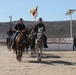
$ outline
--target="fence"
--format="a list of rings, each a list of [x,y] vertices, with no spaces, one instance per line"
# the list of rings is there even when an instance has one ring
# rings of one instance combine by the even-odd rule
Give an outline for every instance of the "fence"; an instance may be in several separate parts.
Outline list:
[[[73,38],[48,38],[47,41],[51,43],[59,43],[64,44],[62,43],[66,44],[69,43],[67,44],[73,43]]]
[[[49,38],[47,39],[48,41],[47,40],[49,48],[46,50],[73,50],[73,38]]]
[[[47,41],[49,48],[47,49],[52,50],[73,50],[72,45],[73,47],[73,38],[47,38]],[[7,35],[5,34],[1,34],[0,37],[0,42],[5,42],[6,40]]]

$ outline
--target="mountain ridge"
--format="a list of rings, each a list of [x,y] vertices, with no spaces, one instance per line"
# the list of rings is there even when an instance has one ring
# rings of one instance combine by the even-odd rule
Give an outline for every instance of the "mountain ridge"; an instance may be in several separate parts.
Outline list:
[[[70,21],[43,21],[44,24],[46,28],[46,30],[45,34],[46,34],[48,38],[69,38],[70,36]],[[0,22],[0,38],[4,39],[3,38],[5,39],[7,35],[6,36],[6,31],[7,33],[9,26],[10,28],[10,22]],[[72,20],[72,24],[73,36],[76,35],[76,20]],[[25,26],[28,26],[26,27],[31,28],[31,24],[32,25],[36,23],[33,21],[24,21]],[[14,26],[19,22],[17,21],[13,21],[12,24],[12,28],[14,28]],[[35,22],[38,23],[38,21]]]

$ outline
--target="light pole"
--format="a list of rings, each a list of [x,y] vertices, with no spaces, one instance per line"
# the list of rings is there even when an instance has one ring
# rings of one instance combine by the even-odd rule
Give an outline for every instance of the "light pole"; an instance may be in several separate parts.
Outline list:
[[[10,29],[12,29],[12,16],[9,16],[10,20]]]
[[[71,17],[70,22],[70,36],[72,39],[72,15],[75,11],[75,9],[71,9],[67,11],[66,14],[66,15],[70,15],[70,19]]]

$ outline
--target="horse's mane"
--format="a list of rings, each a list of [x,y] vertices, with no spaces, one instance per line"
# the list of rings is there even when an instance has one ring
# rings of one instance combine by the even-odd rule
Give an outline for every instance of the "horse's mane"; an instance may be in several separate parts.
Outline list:
[[[38,34],[43,34],[43,26],[42,28],[38,28]]]
[[[17,40],[16,38],[17,42],[23,42],[22,39],[23,41],[22,34],[23,36],[23,32],[20,32],[17,36]],[[25,37],[26,37],[26,36],[25,35]],[[20,39],[21,39],[21,40],[20,41]]]

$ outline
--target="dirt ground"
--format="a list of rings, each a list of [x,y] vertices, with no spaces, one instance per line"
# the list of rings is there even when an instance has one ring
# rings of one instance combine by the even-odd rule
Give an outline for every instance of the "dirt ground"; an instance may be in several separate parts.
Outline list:
[[[31,55],[30,54],[30,50],[27,55],[25,52],[23,55],[22,62],[18,62],[16,59],[16,58],[15,54],[11,51],[8,51],[7,47],[2,45],[0,45],[0,75],[76,75],[76,51],[43,51],[42,60],[41,62],[37,62],[36,59],[36,57]]]

